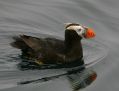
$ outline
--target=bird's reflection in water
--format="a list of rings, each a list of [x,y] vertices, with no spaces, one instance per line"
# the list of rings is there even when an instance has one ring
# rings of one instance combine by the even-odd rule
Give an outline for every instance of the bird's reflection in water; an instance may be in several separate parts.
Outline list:
[[[86,69],[78,73],[69,75],[67,76],[70,83],[72,87],[73,91],[77,91],[77,90],[85,88],[91,84],[92,82],[96,80],[97,76],[96,72],[92,70],[88,69]]]
[[[35,82],[43,82],[55,79],[59,79],[57,78],[61,77],[65,76],[69,82],[73,90],[74,91],[78,91],[80,89],[86,88],[88,86],[94,81],[96,80],[97,76],[96,72],[89,68],[81,69],[83,68],[78,68],[76,69],[70,70],[65,73],[61,74],[48,77],[47,76],[39,79],[36,79],[28,81],[19,82],[18,84],[29,84]],[[31,70],[38,69],[42,69],[53,68],[53,69],[57,66],[51,65],[52,66],[45,65],[40,67],[39,65],[31,61],[32,62],[25,60],[27,61],[23,60],[22,61],[22,62],[18,64],[19,68],[22,70],[29,70],[33,69]]]

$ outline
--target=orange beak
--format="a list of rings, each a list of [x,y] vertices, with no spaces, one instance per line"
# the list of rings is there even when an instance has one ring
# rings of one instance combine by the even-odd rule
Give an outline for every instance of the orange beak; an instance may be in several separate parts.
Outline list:
[[[87,28],[87,30],[85,34],[85,38],[91,38],[95,37],[95,31],[94,33],[93,29],[89,28]]]

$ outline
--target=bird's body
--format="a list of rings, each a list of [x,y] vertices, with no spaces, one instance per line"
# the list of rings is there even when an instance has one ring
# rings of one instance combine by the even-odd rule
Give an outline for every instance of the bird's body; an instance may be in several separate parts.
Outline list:
[[[82,46],[81,41],[83,35],[84,34],[82,30],[81,32],[81,29],[78,30],[80,30],[78,34],[76,28],[81,28],[80,27],[76,27],[74,26],[81,26],[78,24],[69,24],[66,26],[65,35],[65,39],[63,40],[61,40],[53,38],[38,38],[30,36],[25,35],[21,35],[18,37],[14,37],[15,41],[12,43],[11,44],[12,46],[17,48],[20,49],[21,49],[22,53],[22,57],[24,58],[31,59],[37,63],[40,64],[55,64],[59,63],[64,64],[73,63],[71,62],[79,61],[79,63],[83,64],[82,60],[83,54]],[[75,27],[75,28],[71,27],[73,26]],[[94,35],[91,36],[94,37]],[[82,36],[79,35],[81,35],[82,33]]]

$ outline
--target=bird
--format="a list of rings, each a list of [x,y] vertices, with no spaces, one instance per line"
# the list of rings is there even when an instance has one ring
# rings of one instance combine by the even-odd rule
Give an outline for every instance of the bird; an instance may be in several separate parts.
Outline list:
[[[83,50],[81,40],[84,39],[88,39],[93,38],[95,37],[95,33],[93,29],[82,25],[78,23],[65,23],[65,27],[64,28],[65,32],[64,36],[64,40],[62,40],[55,38],[50,37],[44,38],[40,38],[27,35],[23,34],[18,36],[13,37],[14,41],[11,44],[11,46],[21,50],[22,58],[27,58],[25,59],[31,60],[40,65],[45,64],[68,64],[66,65],[73,64],[77,64],[82,65],[84,64],[83,55]]]

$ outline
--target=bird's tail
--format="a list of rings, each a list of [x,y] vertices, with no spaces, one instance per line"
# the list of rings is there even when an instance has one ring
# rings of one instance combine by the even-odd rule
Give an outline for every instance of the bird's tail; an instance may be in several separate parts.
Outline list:
[[[24,49],[29,47],[28,46],[20,37],[14,36],[13,39],[14,41],[11,43],[10,44],[11,46],[19,49],[23,49],[24,47]]]
[[[21,57],[27,59],[32,59],[36,56],[34,50],[31,48],[25,43],[21,37],[21,36],[16,37],[18,36],[14,36],[13,39],[14,41],[11,43],[10,44],[11,46],[21,50]]]

